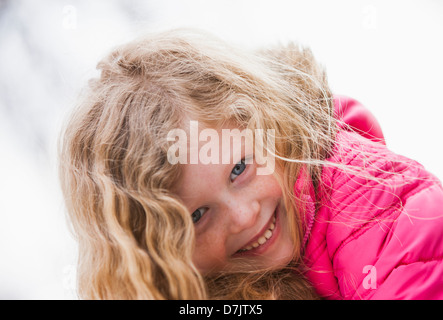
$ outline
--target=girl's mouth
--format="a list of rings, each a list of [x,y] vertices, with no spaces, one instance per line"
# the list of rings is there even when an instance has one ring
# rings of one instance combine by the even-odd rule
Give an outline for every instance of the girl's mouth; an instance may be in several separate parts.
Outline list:
[[[274,238],[276,231],[276,225],[278,213],[279,205],[278,205],[266,227],[264,231],[257,236],[246,245],[235,253],[243,255],[248,254],[252,254],[256,255],[261,253],[266,250],[266,249],[271,243]]]

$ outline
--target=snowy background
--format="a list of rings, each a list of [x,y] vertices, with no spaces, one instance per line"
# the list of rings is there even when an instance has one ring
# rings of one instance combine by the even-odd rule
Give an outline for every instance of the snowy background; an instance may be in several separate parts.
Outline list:
[[[202,28],[236,44],[251,47],[295,41],[311,47],[318,60],[325,66],[334,92],[354,97],[369,107],[381,123],[388,145],[392,150],[417,160],[442,179],[443,139],[443,0],[398,1],[340,0],[267,1],[247,0],[148,0],[144,1],[78,0],[0,0],[0,274],[0,299],[76,299],[75,284],[76,245],[68,230],[56,172],[56,144],[61,125],[86,80],[96,74],[95,67],[98,60],[113,47],[145,32],[186,26]]]

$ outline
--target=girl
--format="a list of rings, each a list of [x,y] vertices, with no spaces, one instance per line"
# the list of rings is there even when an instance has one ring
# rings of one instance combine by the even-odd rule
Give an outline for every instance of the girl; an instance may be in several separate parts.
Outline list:
[[[440,182],[415,161],[394,154],[386,148],[380,128],[370,113],[354,100],[332,95],[324,71],[316,64],[310,51],[292,45],[247,54],[205,34],[176,30],[141,38],[117,48],[97,65],[102,75],[91,80],[87,91],[64,131],[60,152],[60,175],[69,216],[79,243],[78,287],[80,297],[87,299],[382,299],[443,298],[443,192]],[[267,173],[262,172],[264,154],[275,163]],[[232,143],[216,143],[227,132]]]

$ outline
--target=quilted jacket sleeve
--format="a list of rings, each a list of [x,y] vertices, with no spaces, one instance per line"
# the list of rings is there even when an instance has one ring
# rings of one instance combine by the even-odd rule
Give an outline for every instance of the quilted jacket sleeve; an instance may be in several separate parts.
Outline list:
[[[332,157],[327,161],[358,167],[366,167],[374,173],[375,180],[344,172],[334,167],[325,167],[322,176],[325,192],[321,199],[321,205],[316,213],[315,220],[305,251],[305,260],[308,267],[307,275],[321,296],[330,299],[443,299],[443,189],[440,181],[414,160],[395,154],[386,148],[380,127],[369,111],[356,101],[345,97],[335,97],[337,115],[343,122]],[[364,139],[359,139],[356,133],[346,131],[355,131],[368,138],[383,143],[371,143]]]
[[[358,166],[367,165],[374,169],[374,176],[379,180],[368,180],[363,176],[348,174],[332,168],[326,168],[324,172],[330,171],[329,180],[330,189],[328,198],[317,214],[317,229],[313,228],[313,238],[312,245],[321,244],[308,250],[309,256],[317,259],[313,267],[322,277],[321,281],[325,284],[334,277],[337,286],[329,286],[318,291],[324,293],[332,293],[335,299],[443,299],[443,189],[439,180],[414,161],[394,154],[381,144],[366,145],[356,149],[346,145],[354,134],[340,134],[342,142],[340,147],[341,153],[336,153],[335,162]],[[330,269],[325,267],[326,263],[321,259],[321,247],[325,252],[325,257],[330,260]],[[328,274],[333,277],[325,279]]]
[[[375,263],[376,277],[377,282],[373,289],[368,286],[362,288],[362,297],[368,299],[443,299],[443,190],[439,184],[435,184],[408,197],[403,208],[402,213],[392,226],[385,243],[380,246],[380,252]]]
[[[372,243],[378,249],[374,251],[373,265],[368,265],[371,269],[362,270],[364,279],[352,298],[375,299],[443,299],[443,190],[437,178],[427,174],[420,168],[420,173],[409,172],[410,175],[416,175],[424,179],[422,183],[416,183],[418,187],[405,194],[398,193],[404,202],[401,212],[391,225],[387,220],[384,226],[387,232],[386,237],[382,238],[380,243]],[[373,141],[385,142],[381,127],[373,114],[359,102],[346,96],[335,96],[335,109],[337,117],[343,121],[342,125],[347,125],[361,135]],[[361,249],[366,246],[361,242]],[[368,230],[369,234],[376,230]],[[368,249],[372,246],[367,244]]]

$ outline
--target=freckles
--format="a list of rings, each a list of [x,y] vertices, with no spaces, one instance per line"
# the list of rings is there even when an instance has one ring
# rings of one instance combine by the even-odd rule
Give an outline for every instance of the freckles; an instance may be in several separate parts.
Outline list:
[[[254,187],[254,190],[258,193],[256,194],[264,196],[269,197],[281,197],[282,193],[280,186],[274,176],[270,175],[266,175],[261,176],[257,176],[256,183]]]
[[[225,245],[224,240],[220,234],[217,230],[212,230],[205,233],[205,235],[197,238],[195,251],[200,260],[206,264],[213,264],[226,256],[226,249]]]

